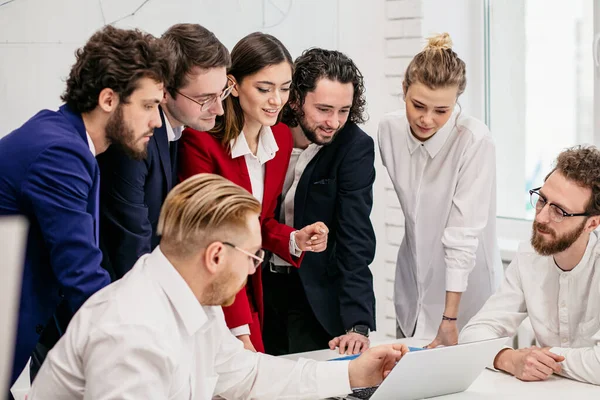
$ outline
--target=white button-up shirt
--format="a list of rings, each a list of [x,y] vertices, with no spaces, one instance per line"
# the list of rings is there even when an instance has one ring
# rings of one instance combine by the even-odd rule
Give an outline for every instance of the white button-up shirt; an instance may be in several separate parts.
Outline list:
[[[386,115],[379,126],[379,145],[383,163],[391,178],[405,217],[405,234],[398,254],[395,281],[395,305],[398,323],[403,332],[409,336],[415,328],[415,338],[434,339],[444,311],[446,291],[463,292],[457,324],[462,327],[479,309],[494,291],[502,276],[502,267],[496,236],[496,192],[495,147],[488,129],[482,122],[470,117],[453,114],[446,124],[432,137],[423,143],[411,134],[409,123],[403,111]]]
[[[544,347],[549,346],[551,352],[565,357],[562,367],[562,372],[565,376],[582,381],[600,385],[600,242],[597,238],[598,233],[592,232],[586,250],[581,260],[572,271],[564,271],[557,267],[552,256],[542,256],[536,253],[529,243],[522,244],[516,256],[507,269],[505,279],[498,291],[489,299],[481,310],[468,324],[460,334],[459,342],[468,342],[504,336],[513,336],[524,319],[529,316],[538,343]]]
[[[183,130],[183,126],[181,126],[174,128],[171,125],[167,116],[165,114],[165,128],[167,133],[168,141],[171,142],[175,141],[181,138]]]
[[[88,143],[88,146],[93,156],[96,157],[96,151],[95,146],[91,137],[87,131],[86,132],[87,139]]]
[[[348,362],[319,362],[303,359],[298,362],[244,350],[242,343],[228,332],[221,307],[202,307],[189,287],[158,247],[151,254],[143,256],[123,278],[93,295],[76,313],[65,334],[50,352],[35,380],[29,395],[29,400],[116,399],[172,400],[209,399],[218,395],[228,399],[326,398],[350,393]]]
[[[264,185],[265,163],[273,159],[279,149],[273,134],[271,128],[267,126],[262,126],[259,134],[257,151],[255,156],[251,151],[243,132],[241,132],[236,141],[232,140],[230,144],[231,148],[231,155],[233,159],[240,157],[244,157],[247,167],[251,183],[252,193],[257,200],[262,203],[264,192]]]
[[[283,201],[281,207],[279,220],[290,226],[294,226],[294,203],[296,190],[303,173],[307,166],[323,146],[315,144],[311,144],[305,149],[297,148],[293,148],[282,191]],[[276,255],[273,255],[273,263],[277,265],[286,266],[292,265]]]
[[[264,185],[265,163],[273,159],[279,149],[271,128],[268,126],[262,126],[259,133],[257,150],[256,155],[253,154],[242,130],[237,139],[230,142],[231,155],[233,159],[240,157],[244,157],[250,179],[252,192],[253,196],[262,204],[264,193]],[[234,336],[249,335],[250,331],[249,325],[243,325],[241,326],[232,328],[231,332]],[[290,236],[290,253],[298,256],[302,255],[297,253],[291,243],[295,245],[294,236]]]

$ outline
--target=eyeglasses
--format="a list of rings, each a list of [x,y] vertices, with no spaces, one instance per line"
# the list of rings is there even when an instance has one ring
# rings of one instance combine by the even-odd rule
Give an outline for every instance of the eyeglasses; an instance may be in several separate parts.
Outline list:
[[[231,93],[234,87],[233,83],[224,89],[220,94],[212,96],[206,100],[202,101],[198,101],[187,95],[186,95],[178,90],[176,90],[176,93],[201,106],[201,111],[205,111],[209,109],[216,101],[224,101]]]
[[[530,201],[532,206],[536,209],[536,213],[538,213],[548,204],[549,206],[549,214],[552,221],[559,223],[563,221],[566,217],[589,216],[591,215],[588,213],[569,213],[565,212],[562,208],[554,204],[549,203],[539,192],[541,187],[529,190],[530,196]]]
[[[265,253],[264,250],[260,249],[255,253],[257,254],[253,254],[231,243],[227,242],[222,242],[223,244],[231,247],[243,253],[252,259],[255,270],[264,260]]]

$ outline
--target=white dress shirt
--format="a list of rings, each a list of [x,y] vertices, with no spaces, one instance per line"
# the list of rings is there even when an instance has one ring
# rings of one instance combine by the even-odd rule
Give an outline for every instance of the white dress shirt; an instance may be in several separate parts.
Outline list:
[[[395,281],[395,305],[398,324],[407,337],[415,330],[414,337],[432,339],[436,336],[445,306],[445,291],[463,292],[458,319],[459,328],[465,325],[495,290],[502,276],[502,267],[496,236],[496,192],[495,147],[488,129],[481,121],[454,112],[448,121],[435,135],[425,142],[418,141],[411,133],[409,123],[403,111],[386,115],[379,126],[379,145],[383,162],[391,178],[405,217],[405,234],[398,254]]]
[[[86,132],[87,139],[88,143],[88,146],[93,156],[96,157],[96,151],[95,146],[91,137],[87,131]]]
[[[293,148],[288,169],[287,169],[282,192],[283,201],[281,205],[280,216],[279,221],[283,221],[287,226],[294,226],[294,203],[296,190],[303,173],[309,163],[317,154],[323,145],[311,144],[305,149],[297,148]],[[273,255],[272,261],[275,265],[286,266],[292,265],[276,255]]]
[[[598,233],[592,232],[586,250],[581,260],[572,271],[564,271],[557,267],[552,256],[542,256],[536,253],[528,242],[520,246],[518,253],[507,269],[504,281],[497,292],[486,302],[484,306],[462,331],[459,338],[459,342],[469,342],[505,336],[513,336],[524,319],[529,316],[538,343],[543,347],[549,346],[551,352],[566,357],[562,364],[562,374],[573,379],[600,385],[600,242],[597,238]]]
[[[172,127],[166,114],[164,116],[165,124],[165,128],[167,133],[168,141],[171,142],[175,141],[181,138],[181,137],[183,130],[183,126],[178,127],[174,128]]]
[[[264,193],[264,185],[265,163],[273,159],[279,149],[271,129],[269,126],[262,126],[259,133],[257,150],[256,155],[253,154],[242,131],[239,135],[237,139],[230,142],[232,159],[244,156],[250,179],[253,196],[262,204]],[[251,333],[248,325],[231,328],[231,333],[235,336],[248,335]],[[298,257],[302,254],[296,246],[294,233],[290,234],[290,253]]]
[[[259,133],[257,151],[255,156],[251,151],[243,132],[240,133],[236,140],[232,140],[230,144],[231,148],[231,155],[233,159],[244,156],[250,178],[252,191],[253,196],[262,203],[264,192],[264,185],[265,163],[273,159],[279,149],[273,134],[271,128],[263,125]]]
[[[296,399],[321,398],[344,395],[350,392],[347,362],[319,362],[303,359],[298,362],[244,350],[242,343],[228,332],[221,307],[202,307],[189,287],[158,247],[150,254],[142,256],[130,272],[121,279],[93,295],[77,312],[64,335],[50,352],[38,374],[29,395],[29,400],[48,399],[59,400],[84,399],[205,400],[217,395],[227,399]]]

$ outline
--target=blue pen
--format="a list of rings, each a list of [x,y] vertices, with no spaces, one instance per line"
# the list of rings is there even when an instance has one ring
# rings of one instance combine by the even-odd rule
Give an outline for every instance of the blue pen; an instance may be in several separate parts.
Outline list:
[[[356,358],[361,354],[359,353],[360,354],[356,354],[344,356],[336,358],[330,359],[327,361],[335,361],[352,360]],[[417,347],[410,347],[409,345],[409,350],[412,352],[417,351],[426,350],[425,348]]]

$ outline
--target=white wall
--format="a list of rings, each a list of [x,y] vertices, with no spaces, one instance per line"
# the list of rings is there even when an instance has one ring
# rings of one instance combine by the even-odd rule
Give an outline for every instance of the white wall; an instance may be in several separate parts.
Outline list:
[[[74,51],[85,43],[89,36],[105,23],[116,21],[115,25],[126,28],[137,27],[159,36],[172,24],[182,22],[193,22],[202,24],[214,32],[230,50],[236,42],[247,33],[259,30],[274,34],[286,45],[295,58],[303,49],[315,46],[336,49],[347,53],[357,64],[365,78],[370,119],[362,128],[375,138],[378,121],[384,113],[399,107],[400,75],[409,60],[422,46],[412,39],[420,37],[420,0],[173,0],[168,2],[157,0],[146,2],[142,0],[62,0],[59,8],[56,3],[42,0],[18,0],[0,7],[0,107],[0,137],[15,129],[40,109],[45,108],[56,109],[60,104],[59,97],[64,88],[64,81],[74,60]],[[374,337],[383,332],[393,333],[395,328],[393,321],[385,321],[384,316],[390,302],[389,293],[390,284],[384,277],[393,277],[393,265],[384,262],[387,252],[384,219],[386,215],[384,181],[387,175],[377,158],[377,180],[374,187],[375,201],[372,218],[378,242],[376,258],[372,266],[375,282],[379,331]],[[385,15],[390,15],[393,20],[387,20]]]

